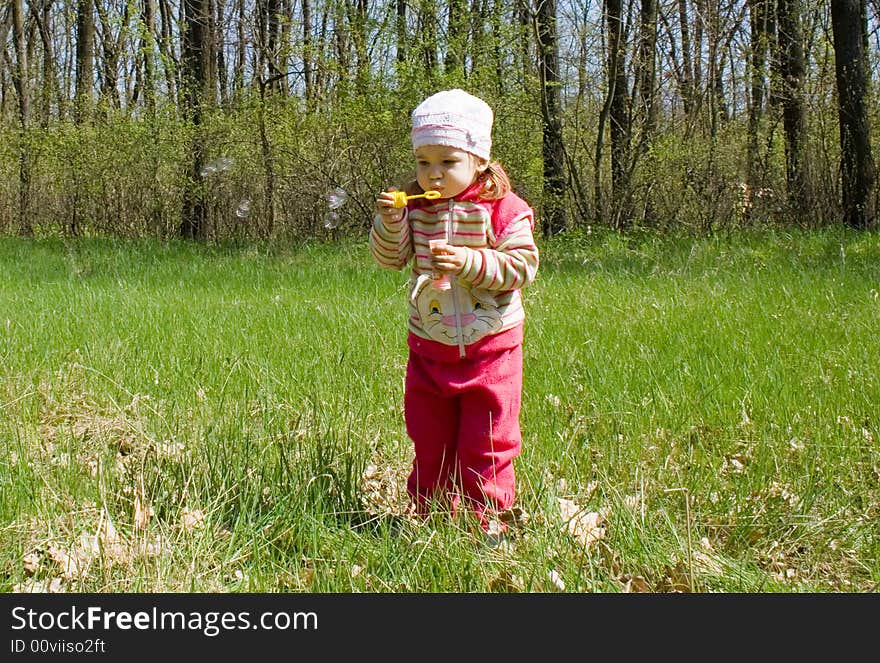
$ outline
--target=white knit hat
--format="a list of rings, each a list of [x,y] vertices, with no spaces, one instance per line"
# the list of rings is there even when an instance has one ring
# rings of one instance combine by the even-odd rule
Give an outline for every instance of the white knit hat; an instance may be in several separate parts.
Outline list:
[[[489,161],[491,148],[491,135],[494,116],[492,109],[482,100],[460,89],[453,89],[439,92],[429,97],[416,107],[411,116],[411,141],[414,149],[424,145],[442,145],[461,149]]]

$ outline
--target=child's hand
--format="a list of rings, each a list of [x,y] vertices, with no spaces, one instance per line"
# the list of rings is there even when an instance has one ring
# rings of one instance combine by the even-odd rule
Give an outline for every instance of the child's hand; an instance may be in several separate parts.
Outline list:
[[[389,192],[397,189],[390,187],[388,191],[383,191],[378,194],[375,203],[377,213],[381,216],[384,223],[389,224],[398,223],[403,218],[404,210],[401,208],[395,208],[393,197]]]
[[[457,274],[461,272],[465,264],[468,250],[464,247],[459,247],[444,243],[444,244],[431,247],[431,260],[432,270],[439,273],[446,273]]]

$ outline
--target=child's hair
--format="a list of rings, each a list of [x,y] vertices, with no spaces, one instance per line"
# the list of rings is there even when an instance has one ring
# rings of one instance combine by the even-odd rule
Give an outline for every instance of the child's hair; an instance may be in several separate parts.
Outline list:
[[[508,175],[498,161],[494,161],[489,163],[484,171],[479,175],[478,180],[484,183],[480,191],[481,198],[488,200],[496,200],[502,198],[511,192],[512,187]]]
[[[484,200],[497,200],[502,198],[512,191],[512,187],[509,178],[499,161],[494,161],[489,163],[485,169],[478,176],[476,181],[482,183],[479,193],[480,198]],[[419,184],[417,180],[413,179],[405,188],[406,195],[411,195],[424,193],[423,188]]]

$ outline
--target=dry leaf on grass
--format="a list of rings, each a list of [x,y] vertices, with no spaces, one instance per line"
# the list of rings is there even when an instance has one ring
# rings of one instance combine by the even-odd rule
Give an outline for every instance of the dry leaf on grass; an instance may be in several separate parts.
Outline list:
[[[675,593],[688,593],[694,591],[691,580],[690,571],[686,563],[680,561],[674,566],[667,568],[663,578],[659,585],[659,591]]]
[[[49,546],[48,553],[51,560],[57,565],[63,579],[70,579],[85,576],[87,572],[88,565],[94,554],[90,549],[89,535],[82,535],[87,538],[81,542],[83,545],[76,545],[70,548],[66,548],[56,545]]]
[[[184,507],[181,513],[181,525],[188,534],[204,526],[205,515],[203,511],[199,509],[189,509],[188,507]]]
[[[22,560],[23,564],[23,569],[28,576],[33,576],[39,568],[40,560],[40,555],[36,552],[30,552],[24,556]]]
[[[110,563],[126,563],[130,557],[128,549],[121,540],[116,529],[106,511],[102,511],[98,526],[95,534],[82,533],[72,545],[51,544],[48,549],[49,558],[58,566],[63,579],[83,578],[87,576],[91,565],[96,560],[101,560]]]
[[[548,577],[553,588],[558,591],[563,592],[565,591],[566,586],[561,576],[558,571],[554,569],[549,572]]]
[[[722,576],[726,570],[723,562],[720,557],[716,554],[712,545],[707,536],[700,539],[700,549],[694,551],[692,556],[695,569],[700,573],[718,576]]]
[[[64,593],[66,590],[61,578],[54,578],[43,580],[36,580],[32,578],[27,579],[25,582],[14,585],[12,591],[14,593]]]
[[[589,512],[571,500],[563,498],[558,498],[559,508],[565,531],[574,538],[585,548],[589,547],[604,537],[606,531],[603,525],[605,521],[605,515],[599,512]]]
[[[634,576],[623,576],[618,581],[621,586],[621,590],[625,593],[651,593],[651,589],[646,579],[640,575]]]
[[[524,583],[522,578],[516,575],[512,575],[508,569],[502,568],[499,574],[489,582],[489,587],[490,591],[498,593],[518,593],[524,591]]]
[[[404,515],[408,507],[408,500],[401,478],[401,473],[397,472],[392,468],[375,463],[370,463],[365,469],[361,477],[361,491],[366,496],[367,510],[371,515]]]
[[[139,481],[134,495],[133,514],[133,526],[135,531],[145,531],[151,518],[154,514],[154,510],[151,504],[148,503],[145,496],[143,482]]]

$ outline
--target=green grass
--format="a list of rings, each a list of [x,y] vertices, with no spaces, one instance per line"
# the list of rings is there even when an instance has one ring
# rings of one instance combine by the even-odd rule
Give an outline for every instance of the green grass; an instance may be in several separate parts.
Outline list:
[[[0,591],[44,589],[97,592],[212,591],[427,592],[522,591],[590,591],[858,592],[876,589],[880,572],[880,236],[832,229],[812,233],[762,231],[704,238],[596,233],[543,241],[538,279],[524,294],[527,308],[523,417],[524,451],[517,463],[522,520],[511,550],[488,551],[479,545],[468,517],[418,524],[405,517],[404,481],[412,458],[402,412],[405,347],[405,275],[375,268],[364,241],[268,248],[141,242],[0,239]],[[560,501],[596,515],[602,528],[588,546],[567,528]]]

